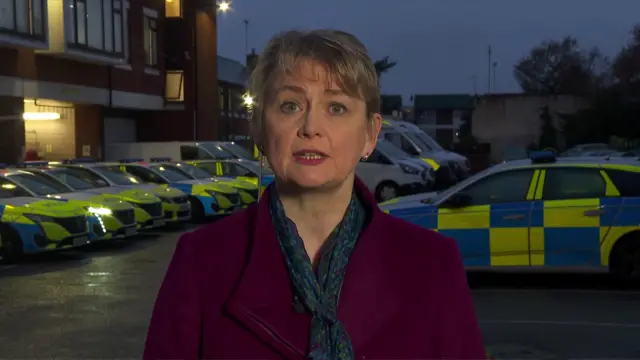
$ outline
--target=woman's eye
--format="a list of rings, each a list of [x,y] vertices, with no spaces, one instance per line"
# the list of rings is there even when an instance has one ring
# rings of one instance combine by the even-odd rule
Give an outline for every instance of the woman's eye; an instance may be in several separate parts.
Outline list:
[[[285,102],[280,106],[281,110],[285,113],[291,113],[295,112],[299,110],[299,106],[296,103],[292,102]]]
[[[331,104],[329,108],[329,110],[330,114],[335,115],[339,115],[345,113],[347,110],[345,106],[341,104]]]

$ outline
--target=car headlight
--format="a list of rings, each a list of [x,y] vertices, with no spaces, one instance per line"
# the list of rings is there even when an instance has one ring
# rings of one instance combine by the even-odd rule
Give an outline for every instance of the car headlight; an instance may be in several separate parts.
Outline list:
[[[112,212],[110,209],[102,207],[86,207],[86,210],[90,213],[95,215],[108,216],[112,214]]]
[[[211,196],[214,200],[214,202],[217,202],[216,197],[220,195],[216,192],[212,190],[206,189],[205,188],[205,192]]]
[[[34,214],[24,214],[24,216],[30,220],[35,223],[48,222],[52,222],[53,220],[53,218],[49,216]]]
[[[405,174],[415,175],[419,175],[420,171],[420,170],[409,166],[404,164],[401,164],[400,166],[403,172],[407,173]]]

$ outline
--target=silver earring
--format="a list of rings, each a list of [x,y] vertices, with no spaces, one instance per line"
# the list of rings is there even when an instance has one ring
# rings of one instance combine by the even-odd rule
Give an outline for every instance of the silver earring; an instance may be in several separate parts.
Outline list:
[[[365,155],[361,157],[361,161],[366,161],[368,159],[369,155],[370,154],[365,154]]]

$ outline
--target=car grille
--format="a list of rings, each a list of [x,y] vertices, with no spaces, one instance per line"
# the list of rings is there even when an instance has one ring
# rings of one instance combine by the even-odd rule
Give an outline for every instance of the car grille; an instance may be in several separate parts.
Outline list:
[[[257,189],[255,190],[246,191],[255,199],[258,199],[259,194],[259,190]]]
[[[124,225],[130,225],[135,223],[135,214],[133,209],[128,209],[130,210],[118,210],[113,212],[114,217],[115,217]]]
[[[74,216],[76,217],[57,218],[53,218],[53,221],[65,229],[71,234],[79,234],[88,232],[88,227],[87,218],[84,216]]]
[[[240,204],[241,200],[241,199],[239,194],[224,194],[229,200],[230,201],[232,205],[236,205]]]
[[[138,204],[138,206],[148,213],[149,213],[150,216],[155,217],[159,217],[163,216],[162,202],[156,202],[158,203],[146,204]]]
[[[187,203],[188,201],[188,196],[179,196],[171,199],[172,201],[173,202],[177,204]]]

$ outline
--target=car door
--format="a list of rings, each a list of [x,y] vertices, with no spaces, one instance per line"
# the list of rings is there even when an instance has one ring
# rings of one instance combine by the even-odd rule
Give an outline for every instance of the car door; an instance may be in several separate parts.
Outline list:
[[[438,231],[453,238],[457,241],[466,266],[529,266],[529,226],[531,219],[531,210],[539,171],[532,169],[515,169],[491,174],[460,189],[457,193],[469,199],[464,207],[449,206],[446,198],[438,206]]]
[[[550,167],[543,170],[536,195],[542,202],[536,202],[533,211],[533,218],[540,220],[531,228],[531,241],[532,255],[538,258],[536,265],[567,267],[601,266],[601,241],[606,235],[619,207],[607,205],[607,195],[614,195],[617,191],[601,169],[594,167]]]

